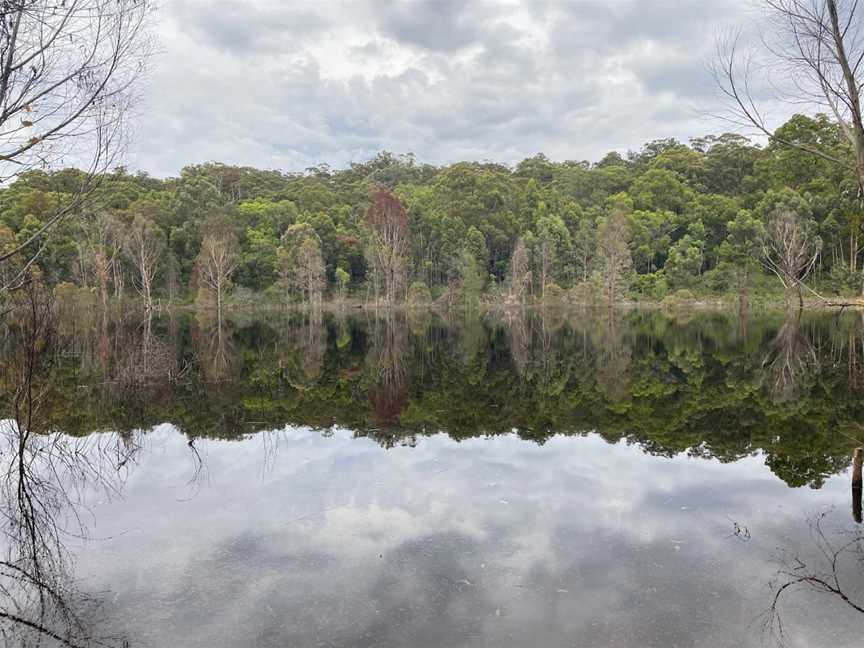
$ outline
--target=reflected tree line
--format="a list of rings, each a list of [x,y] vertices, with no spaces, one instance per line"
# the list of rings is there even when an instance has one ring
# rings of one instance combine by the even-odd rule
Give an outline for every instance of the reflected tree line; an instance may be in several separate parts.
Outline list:
[[[772,471],[790,486],[819,487],[827,477],[847,469],[854,446],[861,444],[861,393],[864,370],[864,320],[860,314],[739,317],[715,313],[673,315],[656,311],[509,311],[481,314],[426,311],[268,313],[223,318],[200,314],[106,316],[105,312],[59,310],[36,288],[21,293],[0,337],[0,387],[7,414],[2,421],[2,517],[4,544],[0,570],[0,635],[7,645],[122,645],[124,640],[98,632],[98,601],[78,589],[67,542],[86,535],[86,493],[120,494],[127,473],[134,468],[142,434],[157,423],[172,422],[187,436],[197,476],[206,472],[195,445],[200,438],[238,439],[287,424],[305,425],[326,432],[339,425],[388,446],[416,443],[421,436],[444,432],[457,439],[513,433],[538,444],[554,436],[596,433],[609,442],[637,443],[645,452],[668,457],[680,453],[729,461],[761,452]],[[861,606],[846,586],[850,574],[861,577],[862,536],[859,528],[830,535],[817,520],[814,527],[815,560],[796,555],[782,557],[765,628],[782,636],[781,601],[798,586],[833,594],[858,611]],[[851,560],[841,577],[837,566]],[[855,519],[860,521],[860,490]]]
[[[819,487],[826,477],[849,468],[853,448],[863,443],[864,317],[860,313],[740,316],[717,313],[674,315],[657,311],[510,311],[482,314],[417,311],[326,313],[310,312],[243,314],[221,319],[208,313],[108,317],[87,311],[58,313],[50,399],[46,398],[44,416],[49,429],[80,437],[109,429],[125,436],[163,422],[171,422],[190,438],[232,438],[289,424],[327,430],[338,424],[389,445],[413,442],[419,436],[444,432],[457,439],[514,432],[541,444],[554,435],[596,433],[610,442],[638,443],[646,452],[666,456],[683,453],[732,461],[761,451],[772,471],[790,486]],[[10,326],[0,341],[0,358],[7,365],[21,346],[21,332]]]

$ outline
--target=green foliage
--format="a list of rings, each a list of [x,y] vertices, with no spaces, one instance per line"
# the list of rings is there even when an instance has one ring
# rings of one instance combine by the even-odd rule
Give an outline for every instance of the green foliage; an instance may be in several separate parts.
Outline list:
[[[460,286],[460,295],[464,305],[468,308],[476,308],[479,304],[484,278],[480,271],[480,267],[474,255],[466,249],[461,256],[459,264]]]
[[[667,262],[664,269],[666,275],[673,286],[692,286],[701,271],[705,262],[704,255],[704,241],[688,233],[670,248]]]
[[[546,305],[558,305],[564,302],[566,294],[563,288],[554,283],[549,283],[544,287],[543,294],[543,303]]]
[[[664,271],[661,270],[653,273],[636,275],[631,285],[631,291],[636,299],[640,301],[660,301],[668,294],[668,285]]]
[[[679,289],[662,299],[662,306],[669,308],[678,308],[685,307],[692,304],[696,299],[694,293],[686,289]]]
[[[750,284],[764,279],[759,240],[771,215],[782,209],[800,214],[809,232],[823,241],[816,271],[822,289],[853,293],[863,284],[864,216],[858,203],[856,179],[839,166],[772,141],[765,149],[734,133],[694,139],[687,145],[672,139],[657,140],[626,156],[611,152],[595,163],[575,161],[557,162],[539,154],[510,167],[492,163],[461,162],[441,167],[419,164],[412,156],[382,152],[370,160],[338,171],[323,165],[296,174],[209,163],[184,168],[178,177],[163,180],[120,172],[106,174],[85,205],[53,228],[37,262],[49,285],[70,282],[87,289],[97,284],[92,231],[82,232],[81,220],[105,219],[117,231],[128,232],[135,222],[152,223],[166,244],[151,286],[155,297],[191,295],[198,286],[195,267],[208,222],[216,215],[228,221],[239,243],[240,261],[233,282],[254,292],[273,292],[280,276],[298,226],[315,233],[331,295],[350,285],[361,289],[371,279],[367,261],[368,231],[363,222],[374,191],[382,186],[391,190],[407,211],[407,244],[402,256],[406,283],[423,282],[435,294],[449,291],[466,274],[465,251],[475,260],[468,283],[479,283],[481,290],[494,290],[510,276],[516,241],[523,240],[527,253],[525,296],[541,297],[545,285],[555,283],[567,291],[592,279],[603,295],[623,297],[629,285],[638,299],[661,299],[668,286],[704,291],[734,291],[744,296]],[[0,190],[0,240],[5,247],[26,241],[43,227],[80,181],[80,172],[68,169],[52,173],[34,170]],[[796,115],[777,130],[782,139],[820,148],[841,159],[852,154],[838,125],[828,118]],[[111,258],[110,293],[120,298],[135,281],[135,268],[128,254]],[[613,213],[627,222],[616,229],[626,246],[610,257],[609,218]],[[612,256],[615,264],[612,294],[608,280]],[[110,241],[97,246],[111,254]],[[0,274],[12,276],[9,263]]]
[[[56,368],[38,411],[47,429],[82,435],[101,430],[141,430],[169,421],[189,436],[228,438],[295,424],[328,431],[335,425],[357,431],[386,446],[442,431],[456,440],[512,433],[541,444],[556,435],[596,434],[610,443],[636,443],[647,453],[669,457],[681,454],[724,461],[757,457],[788,485],[818,487],[830,476],[846,470],[864,412],[859,386],[864,378],[862,345],[848,343],[864,334],[857,314],[805,314],[799,321],[770,313],[758,317],[693,312],[694,292],[679,291],[665,301],[670,312],[640,309],[624,314],[603,309],[567,317],[555,308],[509,313],[504,317],[466,315],[443,319],[423,309],[358,317],[243,313],[224,322],[205,316],[192,319],[181,312],[148,321],[125,317],[97,327],[93,308],[66,309],[59,323],[59,348],[112,349],[101,362],[82,363],[80,357],[62,353],[51,359]],[[20,342],[19,319],[13,317],[0,365],[11,362]],[[85,296],[66,283],[54,291],[70,304]]]
[[[410,305],[415,306],[424,306],[429,304],[433,301],[429,287],[424,282],[414,281],[409,287],[407,300]]]

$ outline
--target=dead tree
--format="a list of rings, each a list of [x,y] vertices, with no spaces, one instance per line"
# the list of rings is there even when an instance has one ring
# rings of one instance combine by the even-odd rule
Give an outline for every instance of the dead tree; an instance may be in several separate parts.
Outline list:
[[[815,266],[821,251],[822,240],[812,232],[802,217],[791,209],[779,207],[769,214],[761,242],[763,265],[778,277],[785,289],[797,291],[799,306],[803,308],[802,285]]]
[[[728,101],[728,120],[738,125],[755,129],[777,144],[798,149],[847,168],[854,173],[860,188],[859,193],[864,190],[864,126],[862,122],[861,91],[864,74],[864,29],[862,25],[864,7],[856,0],[765,0],[769,15],[770,30],[762,40],[767,58],[766,65],[757,65],[755,53],[742,53],[740,32],[720,42],[713,73],[722,94]],[[775,98],[792,106],[811,105],[834,116],[854,152],[851,158],[817,144],[800,142],[778,136],[768,125],[763,108],[755,97],[754,88],[761,84],[756,75],[761,71],[773,71],[775,79],[789,79],[788,89],[777,91]]]
[[[47,234],[60,221],[78,209],[97,183],[101,173],[113,165],[122,149],[126,118],[134,98],[134,83],[140,76],[148,59],[151,47],[146,28],[151,9],[149,0],[0,0],[0,182],[7,183],[33,169],[53,169],[59,165],[74,164],[85,170],[69,199],[62,201],[31,236],[0,255],[0,265],[20,254],[25,259],[13,278],[0,287],[3,292],[22,287],[29,269],[45,249]]]
[[[199,266],[199,276],[204,285],[215,295],[217,311],[221,319],[224,294],[229,286],[231,278],[239,263],[240,258],[238,241],[233,233],[209,233],[203,240],[198,262]]]
[[[127,255],[135,267],[136,275],[135,287],[144,300],[145,306],[148,310],[153,307],[152,296],[159,261],[165,248],[164,235],[158,225],[148,218],[141,216],[137,216],[130,227],[125,240],[125,249]]]

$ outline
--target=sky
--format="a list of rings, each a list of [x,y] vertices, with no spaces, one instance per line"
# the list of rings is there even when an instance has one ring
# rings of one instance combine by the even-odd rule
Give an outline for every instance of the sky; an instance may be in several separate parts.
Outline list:
[[[381,150],[414,154],[421,162],[444,164],[461,160],[489,160],[511,164],[541,151],[554,160],[599,160],[608,150],[630,151],[655,138],[675,137],[683,140],[729,129],[709,117],[717,93],[708,67],[718,35],[729,28],[751,25],[758,15],[748,0],[627,0],[552,2],[521,0],[486,2],[356,0],[348,3],[271,0],[163,0],[153,23],[159,46],[142,88],[127,165],[160,177],[176,175],[184,165],[213,161],[295,172],[323,162],[337,168],[369,159]]]

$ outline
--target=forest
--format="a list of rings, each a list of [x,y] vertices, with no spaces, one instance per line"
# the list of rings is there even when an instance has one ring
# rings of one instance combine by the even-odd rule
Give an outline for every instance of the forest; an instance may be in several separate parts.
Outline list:
[[[74,168],[51,172],[30,169],[0,191],[0,247],[8,251],[36,237],[41,247],[29,262],[58,297],[87,298],[101,303],[138,301],[148,308],[192,302],[220,307],[250,303],[313,303],[349,300],[383,305],[586,304],[723,298],[736,303],[858,296],[862,290],[862,210],[857,180],[849,169],[805,152],[808,146],[830,151],[836,159],[855,156],[839,125],[827,117],[795,115],[763,146],[735,133],[702,137],[685,144],[673,139],[655,140],[626,155],[612,152],[598,161],[553,161],[539,153],[512,166],[490,162],[462,162],[436,168],[413,157],[383,152],[368,161],[337,170],[324,165],[293,173],[209,163],[185,167],[178,177],[161,179],[119,168],[99,176],[82,201],[40,239],[36,236],[62,205],[71,204],[85,173]],[[2,267],[4,286],[22,269],[12,259]]]

